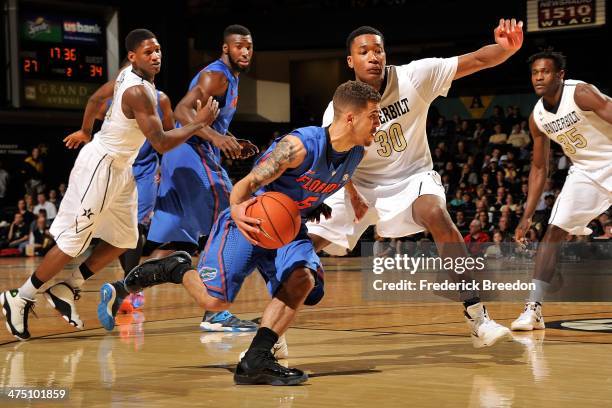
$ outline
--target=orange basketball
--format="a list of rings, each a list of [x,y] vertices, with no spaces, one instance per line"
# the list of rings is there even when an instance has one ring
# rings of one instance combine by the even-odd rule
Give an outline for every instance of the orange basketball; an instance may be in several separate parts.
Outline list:
[[[279,192],[267,192],[257,197],[256,201],[246,209],[246,215],[249,217],[260,219],[262,223],[259,225],[260,231],[256,234],[250,234],[251,237],[259,242],[259,246],[268,249],[277,249],[291,242],[297,235],[300,229],[301,223],[301,218],[299,210],[296,203],[288,196]]]

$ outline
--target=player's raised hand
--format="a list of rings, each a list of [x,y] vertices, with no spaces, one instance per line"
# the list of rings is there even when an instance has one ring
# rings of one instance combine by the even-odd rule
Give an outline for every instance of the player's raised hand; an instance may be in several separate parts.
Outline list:
[[[495,42],[508,51],[515,51],[521,48],[523,41],[523,22],[521,21],[517,22],[513,17],[511,20],[500,19],[499,24],[494,30]]]
[[[206,126],[212,124],[217,117],[219,113],[218,101],[216,101],[211,95],[207,101],[206,105],[202,106],[201,100],[196,100],[196,114],[195,121],[203,124]]]
[[[258,199],[254,197],[239,204],[235,204],[231,205],[230,214],[238,229],[249,242],[254,245],[258,245],[258,241],[254,240],[249,233],[253,233],[256,237],[260,230],[259,228],[260,220],[256,218],[248,217],[246,214],[246,209]]]
[[[236,138],[236,141],[240,144],[241,148],[240,156],[239,159],[246,159],[251,157],[259,153],[259,148],[248,140]]]
[[[75,132],[74,132],[63,139],[63,141],[68,149],[74,149],[78,148],[81,144],[85,144],[91,141],[91,135],[88,134],[81,129]]]

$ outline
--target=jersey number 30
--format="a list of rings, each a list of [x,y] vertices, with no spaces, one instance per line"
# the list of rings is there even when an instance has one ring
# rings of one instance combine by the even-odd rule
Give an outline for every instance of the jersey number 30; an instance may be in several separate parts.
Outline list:
[[[380,147],[376,152],[382,157],[389,157],[393,151],[400,152],[406,149],[407,143],[400,124],[395,122],[387,131],[379,130],[374,137],[374,142],[379,143]]]

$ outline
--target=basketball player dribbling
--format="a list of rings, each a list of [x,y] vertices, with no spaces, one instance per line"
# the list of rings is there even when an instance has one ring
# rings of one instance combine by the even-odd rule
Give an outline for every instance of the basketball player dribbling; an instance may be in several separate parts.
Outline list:
[[[383,34],[372,27],[361,27],[352,32],[347,39],[348,64],[355,72],[356,79],[369,84],[381,92],[381,126],[351,182],[325,202],[332,208],[332,217],[319,223],[308,223],[308,229],[318,250],[323,249],[330,254],[343,255],[355,246],[358,240],[369,225],[375,225],[379,236],[390,238],[402,237],[426,230],[432,234],[442,258],[468,257],[468,253],[461,235],[447,212],[445,192],[438,173],[434,171],[425,128],[428,109],[435,97],[446,95],[453,81],[502,63],[519,50],[523,41],[522,22],[501,19],[494,31],[495,44],[485,46],[473,52],[456,57],[422,59],[400,66],[387,66]],[[502,339],[510,337],[510,331],[490,318],[476,291],[461,291],[460,297],[465,307],[464,315],[470,328],[473,345],[477,347],[489,346]],[[333,104],[329,104],[324,116],[323,125],[329,124]],[[467,271],[463,276],[451,272],[452,280],[471,279]]]
[[[272,352],[273,346],[286,331],[302,305],[316,305],[324,295],[323,271],[320,260],[307,233],[305,223],[307,219],[318,220],[321,215],[328,216],[322,201],[347,182],[364,155],[364,146],[369,145],[380,122],[380,95],[370,86],[362,82],[350,81],[339,86],[334,95],[334,118],[329,128],[309,127],[296,129],[285,136],[276,139],[248,175],[235,185],[230,195],[230,207],[221,213],[214,225],[207,245],[196,270],[191,265],[191,259],[188,253],[181,251],[164,258],[146,261],[127,275],[124,282],[127,289],[132,292],[163,283],[182,284],[201,307],[207,310],[224,310],[234,301],[245,278],[256,269],[265,277],[272,299],[265,308],[260,326],[249,348],[239,362],[234,378],[236,384],[292,385],[307,381],[307,375],[299,370],[280,366]],[[248,233],[258,234],[259,220],[246,216],[246,208],[254,202],[253,194],[258,195],[268,191],[283,192],[298,204],[302,221],[300,230],[293,241],[278,249],[263,249]],[[317,182],[322,188],[312,189],[310,184]]]
[[[93,140],[82,148],[71,171],[68,188],[51,228],[56,244],[46,255],[31,277],[18,289],[8,290],[0,294],[0,300],[9,331],[20,340],[31,338],[28,329],[28,315],[35,303],[35,296],[42,285],[60,272],[66,264],[86,250],[92,238],[97,237],[101,240],[92,253],[67,280],[56,284],[45,291],[45,296],[68,323],[81,329],[83,325],[74,305],[82,284],[129,248],[135,248],[138,239],[136,190],[132,170],[132,164],[145,138],[161,153],[168,151],[182,143],[217,117],[218,105],[212,98],[198,112],[193,122],[182,128],[165,132],[156,110],[156,96],[153,81],[161,66],[161,48],[154,34],[144,28],[130,31],[125,42],[132,69],[124,70],[116,81],[113,101],[102,127]],[[81,129],[65,139],[67,145],[91,139],[90,129]],[[88,104],[85,117],[95,116],[94,106]]]
[[[536,288],[531,292],[523,312],[511,325],[512,330],[528,331],[546,328],[542,312],[542,301],[554,275],[561,244],[569,234],[588,235],[593,232],[587,227],[590,221],[612,206],[612,99],[598,90],[595,86],[576,80],[565,79],[565,58],[560,52],[544,51],[531,56],[528,61],[531,71],[531,81],[536,95],[540,97],[529,118],[529,126],[533,141],[533,156],[529,178],[529,189],[523,215],[515,231],[515,241],[522,242],[531,225],[531,217],[543,192],[548,172],[550,140],[560,144],[564,152],[571,160],[572,164],[561,192],[554,204],[546,232],[537,249],[533,282]]]

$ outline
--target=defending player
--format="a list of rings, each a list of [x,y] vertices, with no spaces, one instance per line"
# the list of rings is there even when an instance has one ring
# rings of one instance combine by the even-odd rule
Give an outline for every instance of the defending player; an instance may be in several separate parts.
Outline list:
[[[612,99],[598,90],[595,86],[576,80],[565,79],[565,58],[560,52],[544,51],[533,55],[528,60],[531,71],[531,79],[536,95],[540,97],[529,119],[530,132],[533,138],[533,156],[529,178],[529,188],[523,216],[515,231],[516,242],[522,242],[531,224],[531,219],[543,191],[548,172],[550,140],[560,144],[564,152],[573,162],[561,192],[554,205],[546,232],[537,249],[533,282],[536,288],[530,295],[523,312],[511,325],[511,330],[532,330],[545,328],[542,312],[542,302],[546,291],[555,272],[560,246],[569,234],[588,235],[593,232],[586,225],[612,205]]]

